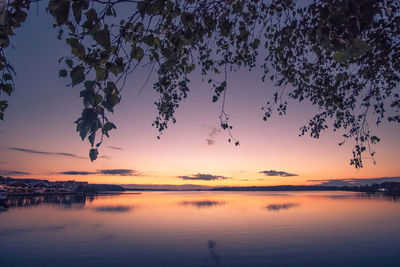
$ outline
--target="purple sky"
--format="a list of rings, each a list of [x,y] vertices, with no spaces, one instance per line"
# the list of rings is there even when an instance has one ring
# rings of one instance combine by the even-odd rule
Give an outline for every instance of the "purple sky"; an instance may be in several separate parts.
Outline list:
[[[92,163],[88,158],[89,143],[83,142],[75,131],[74,121],[79,117],[82,107],[79,96],[80,86],[66,87],[67,79],[58,78],[58,58],[70,52],[64,41],[58,41],[51,17],[41,9],[38,17],[33,10],[24,26],[17,30],[12,42],[16,49],[8,49],[7,53],[18,75],[16,79],[16,90],[10,98],[5,121],[0,123],[0,175],[41,178],[86,180],[92,182],[151,184],[183,184],[189,182],[181,177],[197,177],[196,175],[211,175],[228,179],[192,179],[190,183],[209,185],[259,185],[282,184],[307,184],[311,179],[391,177],[400,175],[400,157],[399,125],[384,122],[375,133],[382,138],[382,142],[375,146],[377,165],[373,165],[371,159],[365,158],[365,168],[358,171],[349,165],[353,143],[350,139],[344,146],[338,147],[338,143],[342,141],[340,133],[333,133],[329,128],[318,141],[307,137],[298,137],[299,129],[317,109],[305,103],[292,103],[288,109],[288,115],[284,117],[275,116],[269,123],[263,122],[261,108],[275,90],[271,84],[261,82],[262,71],[250,72],[246,70],[229,74],[226,105],[233,127],[233,135],[242,143],[238,148],[227,142],[228,133],[218,130],[221,103],[212,103],[212,92],[207,82],[202,82],[198,71],[191,74],[190,95],[176,113],[177,123],[169,127],[160,140],[156,139],[158,132],[151,124],[157,113],[154,102],[157,98],[150,81],[146,88],[140,93],[149,70],[144,68],[133,74],[128,80],[122,94],[122,101],[111,118],[118,128],[102,146],[99,159]],[[100,170],[122,170],[132,170],[124,175],[120,173],[103,174]],[[294,176],[278,175],[288,173]],[[266,175],[270,172],[276,176]]]

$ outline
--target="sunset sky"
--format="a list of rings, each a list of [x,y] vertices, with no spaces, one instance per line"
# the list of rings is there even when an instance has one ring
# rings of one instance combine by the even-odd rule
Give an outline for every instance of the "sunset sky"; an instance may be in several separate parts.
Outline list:
[[[261,108],[275,91],[270,83],[261,83],[261,71],[250,72],[246,70],[229,74],[226,104],[226,111],[231,117],[230,121],[234,128],[232,134],[241,142],[239,147],[227,142],[228,133],[218,130],[221,103],[212,103],[212,92],[208,84],[202,81],[198,71],[191,76],[190,93],[188,98],[176,112],[177,123],[170,126],[158,141],[158,132],[151,124],[157,113],[154,103],[158,96],[152,89],[151,81],[142,91],[149,69],[144,68],[130,76],[122,93],[122,100],[111,120],[118,126],[100,148],[100,158],[93,163],[88,159],[89,144],[86,140],[82,142],[76,131],[74,122],[80,115],[83,106],[79,97],[80,86],[67,87],[68,79],[58,78],[58,59],[70,52],[64,41],[57,41],[56,29],[52,28],[52,18],[41,9],[39,17],[33,11],[21,29],[17,30],[12,42],[15,47],[6,50],[17,73],[16,90],[10,98],[4,122],[0,122],[0,175],[24,178],[43,178],[51,180],[77,180],[95,183],[130,184],[185,184],[243,186],[257,185],[310,184],[319,183],[311,180],[355,178],[367,178],[400,176],[400,125],[384,122],[374,133],[382,139],[381,143],[375,146],[377,165],[373,165],[371,159],[365,157],[363,169],[358,170],[349,165],[353,144],[352,139],[339,148],[338,143],[342,141],[341,133],[335,133],[330,129],[324,132],[318,141],[307,136],[299,137],[299,129],[318,110],[306,103],[299,104],[294,102],[288,107],[288,115],[283,117],[275,116],[267,123],[263,122]]]

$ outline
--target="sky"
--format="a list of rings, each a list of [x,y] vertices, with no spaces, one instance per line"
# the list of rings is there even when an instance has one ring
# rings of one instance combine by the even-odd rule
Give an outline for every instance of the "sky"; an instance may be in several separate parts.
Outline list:
[[[89,144],[86,140],[82,142],[73,123],[79,116],[83,107],[79,94],[82,86],[67,87],[68,80],[57,77],[60,67],[57,60],[62,56],[68,55],[69,51],[64,41],[57,40],[57,32],[52,26],[53,20],[44,10],[44,5],[40,3],[39,17],[33,9],[22,28],[18,29],[12,41],[14,48],[9,48],[6,52],[17,73],[15,91],[10,98],[4,122],[0,122],[0,175],[21,178],[42,178],[50,180],[68,180],[87,181],[93,183],[128,184],[189,184],[215,186],[255,186],[295,184],[319,184],[331,179],[394,177],[400,176],[400,125],[384,122],[378,129],[372,128],[381,139],[381,143],[375,146],[377,165],[373,164],[371,159],[364,158],[364,169],[358,170],[349,165],[353,144],[352,140],[347,140],[346,144],[339,147],[338,143],[342,141],[341,135],[328,128],[317,141],[307,136],[299,137],[299,129],[318,110],[306,103],[290,102],[287,115],[283,117],[275,116],[267,123],[262,120],[263,114],[261,108],[271,97],[274,91],[272,84],[261,82],[261,71],[228,73],[228,85],[225,110],[230,116],[234,137],[240,141],[240,146],[236,147],[227,141],[229,135],[218,128],[221,103],[212,103],[212,92],[208,84],[202,81],[200,74],[195,70],[191,76],[189,99],[182,103],[176,113],[177,124],[171,125],[158,140],[158,130],[151,125],[157,114],[154,101],[158,98],[151,85],[155,78],[151,77],[149,84],[143,88],[149,69],[143,68],[130,76],[122,93],[122,101],[110,118],[117,126],[100,148],[100,158],[93,162],[88,159]]]

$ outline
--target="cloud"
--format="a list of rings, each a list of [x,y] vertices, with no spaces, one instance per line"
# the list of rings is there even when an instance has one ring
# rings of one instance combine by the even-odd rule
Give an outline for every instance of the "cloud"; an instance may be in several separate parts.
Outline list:
[[[101,155],[99,158],[107,159],[111,159],[111,157],[105,155]]]
[[[329,179],[311,180],[307,180],[307,182],[319,182],[319,185],[330,186],[357,186],[361,185],[378,183],[389,182],[400,182],[400,177],[381,177],[377,178],[355,178],[335,179]]]
[[[188,176],[180,176],[176,177],[185,180],[203,180],[207,181],[216,180],[222,180],[231,179],[230,177],[218,176],[217,175],[205,174],[203,174],[199,173],[194,175]]]
[[[208,134],[208,138],[206,139],[207,145],[214,145],[215,143],[215,136],[218,134],[219,130],[217,127],[213,127],[209,126],[207,128],[211,131]]]
[[[67,171],[63,172],[60,172],[56,174],[69,175],[86,175],[97,174],[97,172],[93,172],[81,171]]]
[[[68,175],[102,175],[121,176],[142,176],[141,173],[135,170],[125,169],[106,169],[102,170],[98,170],[94,172],[86,171],[66,171],[57,173],[55,174]]]
[[[49,154],[54,155],[66,156],[67,157],[80,158],[85,159],[85,157],[81,157],[71,153],[59,152],[48,152]]]
[[[56,152],[40,151],[32,149],[23,148],[13,147],[8,147],[7,149],[16,151],[21,152],[33,154],[50,155],[62,156],[75,158],[82,159],[87,159],[86,157],[82,157],[75,154],[63,152]]]
[[[108,146],[108,148],[110,148],[114,150],[124,150],[124,148],[112,146]]]
[[[107,169],[103,170],[98,170],[99,175],[100,174],[107,175],[111,175],[128,176],[141,176],[141,175],[138,171],[134,170],[126,169]]]
[[[9,176],[16,175],[29,175],[32,173],[20,171],[1,170],[0,169],[0,174],[3,175]]]
[[[298,176],[298,174],[286,173],[288,172],[283,171],[267,170],[263,171],[258,172],[264,174],[267,176],[278,176],[285,177]]]

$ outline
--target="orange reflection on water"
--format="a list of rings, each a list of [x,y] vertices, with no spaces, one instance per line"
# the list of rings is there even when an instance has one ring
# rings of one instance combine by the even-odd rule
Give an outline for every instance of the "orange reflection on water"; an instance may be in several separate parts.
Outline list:
[[[369,199],[365,195],[349,192],[220,192],[143,192],[139,194],[121,194],[96,197],[93,202],[86,204],[86,209],[92,210],[90,216],[112,227],[117,227],[119,232],[124,232],[128,234],[136,229],[143,229],[154,232],[187,232],[196,231],[231,234],[241,229],[253,229],[253,233],[262,232],[273,235],[287,228],[309,230],[313,227],[331,228],[333,229],[351,227],[359,228],[366,224],[375,222],[384,218],[396,216],[400,218],[399,211],[399,204],[395,202],[389,202],[383,198],[375,198]],[[364,223],[360,224],[361,218]]]
[[[21,262],[32,257],[31,248],[37,248],[37,257],[47,256],[49,260],[71,260],[65,255],[73,255],[79,257],[69,265],[74,266],[89,257],[91,262],[104,263],[109,255],[116,255],[114,260],[120,261],[121,266],[137,261],[144,266],[161,266],[166,261],[170,262],[170,266],[186,266],[193,262],[195,266],[204,266],[204,260],[210,257],[216,261],[220,259],[227,266],[243,266],[251,260],[254,266],[265,266],[268,260],[274,261],[278,265],[285,262],[295,264],[299,256],[311,264],[319,256],[318,262],[323,264],[327,256],[337,260],[345,255],[349,261],[364,259],[367,251],[374,250],[391,258],[394,254],[390,251],[397,251],[400,230],[398,224],[400,217],[400,203],[389,198],[365,195],[353,192],[207,192],[148,192],[100,195],[92,197],[78,196],[51,196],[31,198],[16,198],[8,200],[0,211],[0,256],[17,254]],[[7,256],[9,262],[15,259]],[[281,255],[293,255],[288,258]]]

